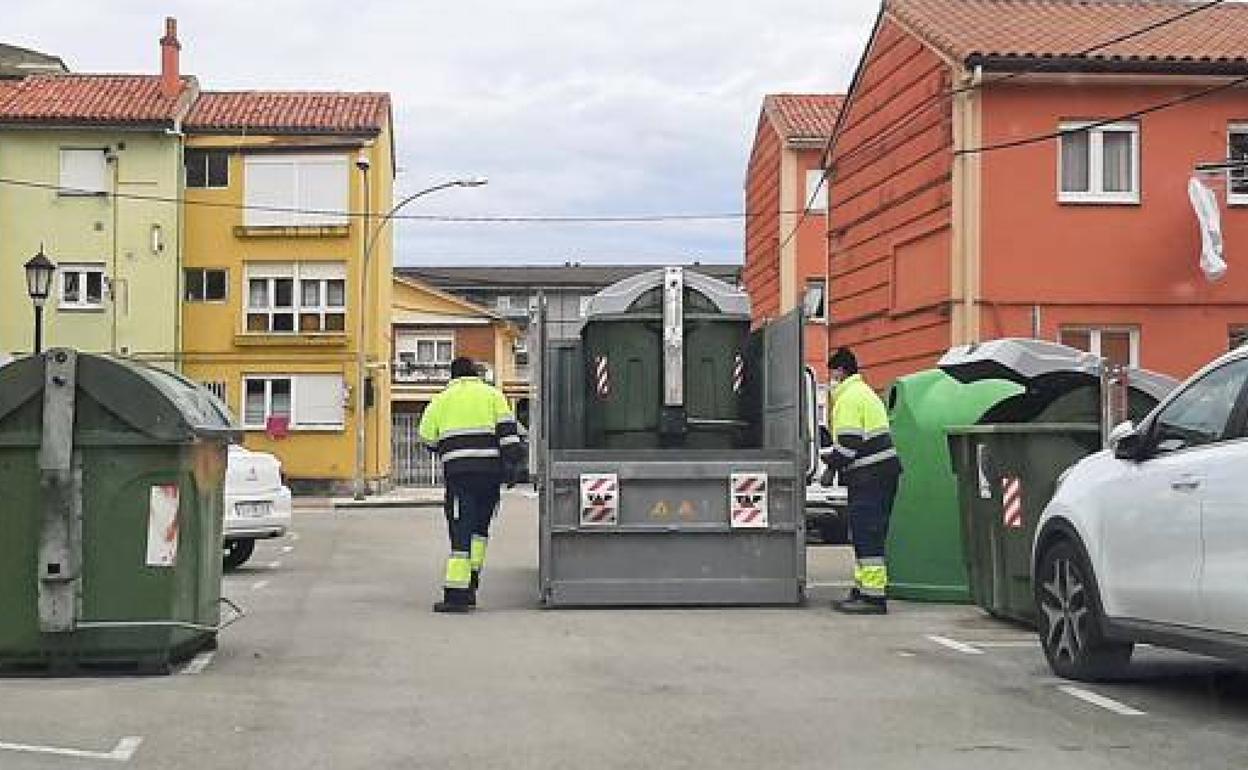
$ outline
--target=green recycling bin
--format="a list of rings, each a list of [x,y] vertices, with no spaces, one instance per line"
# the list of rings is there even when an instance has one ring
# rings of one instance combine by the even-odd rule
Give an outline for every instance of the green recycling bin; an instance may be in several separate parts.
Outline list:
[[[1032,545],[1040,516],[1054,494],[1060,475],[1082,458],[1101,449],[1101,430],[1098,423],[1026,423],[972,426],[950,429],[948,441],[957,473],[965,555],[973,602],[994,616],[1034,625],[1036,615],[1030,570]]]
[[[947,428],[977,423],[991,407],[1024,391],[1021,385],[995,378],[963,384],[940,370],[929,370],[896,380],[888,396],[893,439],[904,465],[889,529],[888,550],[890,579],[889,592],[891,597],[918,601],[967,602],[971,598],[963,552],[957,488],[946,433]]]
[[[0,511],[0,603],[5,609],[0,625],[0,673],[70,674],[95,672],[167,673],[176,662],[215,644],[222,617],[221,580],[222,504],[228,445],[237,433],[227,408],[205,390],[176,374],[116,359],[60,349],[0,366],[0,485],[8,499]]]

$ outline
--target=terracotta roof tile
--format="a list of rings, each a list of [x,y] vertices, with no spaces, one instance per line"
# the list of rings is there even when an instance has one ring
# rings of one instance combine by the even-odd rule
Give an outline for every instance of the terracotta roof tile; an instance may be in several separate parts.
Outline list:
[[[190,80],[184,79],[183,92],[173,98],[161,95],[159,76],[66,74],[32,76],[17,82],[7,96],[0,98],[0,123],[129,124],[160,124],[172,122],[176,118]]]
[[[389,95],[385,93],[363,92],[240,91],[236,92],[202,92],[184,123],[188,130],[204,132],[242,130],[282,133],[374,133],[380,131],[388,120],[390,106]]]
[[[1230,2],[1204,10],[1080,58],[1081,52],[1113,39],[1165,21],[1194,8],[1198,4],[1181,0],[886,0],[886,11],[934,47],[959,60],[986,59],[1057,59],[1077,57],[1103,68],[1128,70],[1146,63],[1161,69],[1248,62],[1248,4]]]
[[[831,136],[840,110],[845,99],[844,95],[812,94],[773,94],[765,97],[763,108],[771,114],[785,140],[800,139],[815,139],[826,140]]]

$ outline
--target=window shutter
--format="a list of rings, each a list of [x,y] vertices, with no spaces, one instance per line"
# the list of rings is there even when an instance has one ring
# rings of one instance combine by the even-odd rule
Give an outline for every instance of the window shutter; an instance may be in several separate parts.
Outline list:
[[[107,166],[104,152],[99,149],[62,149],[60,153],[60,186],[63,192],[100,193],[107,191]]]
[[[296,166],[290,159],[273,157],[248,157],[245,161],[244,197],[247,207],[270,207],[286,209],[296,208],[298,204],[296,194]],[[249,208],[244,211],[244,220],[247,226],[283,226],[295,224],[294,214],[286,211],[271,211]]]
[[[295,378],[295,415],[294,424],[298,427],[342,427],[344,423],[344,387],[343,378],[339,375],[301,375]]]
[[[298,177],[297,207],[306,211],[316,211],[322,213],[302,213],[297,216],[297,223],[301,225],[345,225],[348,221],[346,214],[349,205],[347,161],[343,156],[304,156],[297,159]]]

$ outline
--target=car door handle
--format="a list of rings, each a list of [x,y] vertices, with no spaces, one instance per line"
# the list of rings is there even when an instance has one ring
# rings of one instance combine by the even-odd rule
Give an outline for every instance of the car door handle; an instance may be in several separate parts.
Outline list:
[[[1201,486],[1201,479],[1191,476],[1185,476],[1176,479],[1171,482],[1171,488],[1176,491],[1195,491]]]

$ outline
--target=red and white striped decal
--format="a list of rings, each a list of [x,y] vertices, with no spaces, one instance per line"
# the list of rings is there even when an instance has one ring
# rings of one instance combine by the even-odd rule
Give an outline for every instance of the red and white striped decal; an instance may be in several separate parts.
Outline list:
[[[1006,528],[1022,528],[1024,524],[1022,497],[1022,487],[1021,480],[1016,477],[1005,477],[1002,482],[1003,488],[1003,523]]]
[[[768,481],[766,473],[733,473],[730,479],[730,523],[733,528],[766,528],[768,524]]]
[[[608,357],[604,355],[596,356],[595,363],[595,387],[597,395],[601,398],[607,398],[610,394],[609,365]]]
[[[742,355],[735,355],[733,373],[733,392],[739,394],[742,390],[744,378],[744,363]]]
[[[619,495],[617,474],[601,473],[603,474],[582,474],[580,479],[581,493],[581,506],[580,521],[582,525],[595,526],[613,525],[618,524]]]

